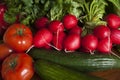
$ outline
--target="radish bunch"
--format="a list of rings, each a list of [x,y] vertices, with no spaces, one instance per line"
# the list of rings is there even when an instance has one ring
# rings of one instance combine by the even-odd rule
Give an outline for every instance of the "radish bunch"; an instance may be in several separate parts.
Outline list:
[[[106,16],[106,18],[107,24],[110,29],[111,32],[110,37],[111,40],[114,45],[119,45],[120,43],[120,28],[119,30],[120,24],[120,17],[118,15],[112,14],[110,14]]]
[[[119,45],[120,43],[120,29],[119,31],[120,23],[120,17],[118,15],[114,14],[108,14],[105,18],[105,22],[106,20],[107,25],[99,25],[94,28],[92,33],[90,34],[88,34],[82,37],[81,40],[81,48],[80,50],[82,51],[91,53],[91,54],[95,52],[93,51],[97,51],[105,54],[111,53],[115,55],[112,51],[113,44],[114,45]]]
[[[119,45],[120,43],[120,29],[119,31],[120,23],[120,17],[118,15],[114,14],[108,14],[105,18],[105,19],[107,23],[107,25],[106,26],[102,25],[96,27],[93,31],[94,35],[98,38],[99,42],[98,40],[98,45],[96,50],[103,53],[112,53],[111,50],[114,44],[115,45]]]
[[[107,23],[107,25],[99,25],[94,28],[92,33],[86,34],[85,36],[81,36],[82,30],[82,26],[81,28],[78,24],[78,20],[75,15],[70,14],[66,14],[61,21],[59,20],[48,21],[50,20],[44,17],[44,18],[37,19],[36,24],[37,29],[38,27],[38,31],[35,35],[33,41],[33,45],[38,48],[46,48],[48,49],[53,48],[59,51],[63,50],[67,52],[70,52],[78,50],[85,52],[91,53],[91,54],[95,52],[93,51],[98,51],[106,54],[111,52],[112,46],[115,45],[119,45],[120,43],[120,32],[119,28],[120,24],[120,17],[114,14],[110,14],[105,17],[105,19]],[[42,21],[39,21],[40,20]]]
[[[81,37],[82,29],[83,28],[79,27],[78,22],[78,20],[75,15],[70,14],[66,14],[68,15],[65,15],[61,21],[60,20],[56,20],[50,21],[46,17],[38,18],[35,23],[35,25],[38,30],[35,34],[34,36],[33,43],[34,47],[41,48],[47,48],[51,47],[55,49],[60,51],[61,50],[65,50],[67,53],[67,51],[69,52],[74,51],[80,48],[81,42]]]

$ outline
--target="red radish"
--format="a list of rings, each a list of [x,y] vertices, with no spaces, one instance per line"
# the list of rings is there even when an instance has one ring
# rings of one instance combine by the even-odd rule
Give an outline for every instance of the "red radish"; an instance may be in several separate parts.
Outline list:
[[[78,20],[75,15],[69,14],[68,14],[64,16],[63,19],[63,25],[64,25],[66,29],[70,29],[76,26],[77,26]]]
[[[38,48],[40,48],[46,45],[47,44],[48,44],[52,41],[53,35],[48,29],[44,28],[45,29],[40,29],[35,35],[33,39],[33,45]]]
[[[97,51],[104,53],[108,53],[111,52],[112,44],[112,43],[109,37],[102,39],[98,42]]]
[[[82,28],[78,26],[74,27],[73,28],[69,30],[69,34],[74,34],[72,33],[79,34],[79,36],[82,32]]]
[[[4,35],[3,34],[7,28],[8,27],[8,23],[4,21],[4,15],[7,9],[7,8],[4,4],[0,4],[0,35]]]
[[[120,30],[116,29],[112,29],[111,32],[111,36],[110,36],[113,44],[120,44]]]
[[[35,24],[36,28],[41,29],[41,28],[45,28],[48,24],[49,21],[47,17],[40,17],[42,18],[38,18],[35,22]]]
[[[81,47],[85,50],[87,51],[85,52],[90,52],[91,53],[96,49],[98,44],[98,40],[97,37],[96,37],[92,34],[89,34],[85,35],[83,38],[82,36],[81,43]]]
[[[104,39],[102,38],[110,37],[110,29],[106,26],[102,25],[98,25],[100,26],[95,27],[93,31],[94,35],[99,39]]]
[[[3,36],[5,31],[6,31],[6,27],[5,29],[1,27],[0,28],[0,36]]]
[[[47,44],[42,47],[42,48],[50,50],[51,49],[53,48],[49,45]]]
[[[67,35],[63,43],[64,47],[64,50],[69,52],[70,51],[74,51],[78,49],[79,47],[80,49],[80,35],[76,34],[69,34],[71,35]]]
[[[51,32],[55,33],[59,32],[63,32],[64,30],[64,28],[63,23],[58,20],[54,20],[50,22],[48,26],[51,31]]]
[[[66,35],[64,32],[60,32],[59,34],[54,34],[53,37],[53,41],[52,39],[53,46],[55,46],[57,50],[62,50],[63,48],[63,41]]]
[[[120,26],[120,17],[118,15],[114,14],[108,14],[105,19],[107,22],[108,27],[116,29]]]

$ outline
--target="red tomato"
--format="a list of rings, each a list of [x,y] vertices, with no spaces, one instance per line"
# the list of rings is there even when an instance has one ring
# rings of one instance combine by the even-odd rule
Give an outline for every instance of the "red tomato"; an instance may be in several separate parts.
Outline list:
[[[30,29],[30,28],[22,24],[14,24],[10,26],[6,31],[3,37],[3,41],[7,44],[14,50],[18,52],[26,51],[32,44],[32,39],[33,39],[31,30]]]
[[[2,63],[0,63],[0,73],[1,71]],[[1,73],[0,76],[1,78]]]
[[[5,44],[3,43],[1,44],[0,45],[0,62],[2,60],[10,54],[13,50]]]
[[[14,53],[12,54],[5,59],[2,64],[2,71],[1,69],[2,78],[5,80],[30,80],[32,77],[34,73],[33,65],[33,61],[31,57],[25,53],[18,53],[16,54]]]

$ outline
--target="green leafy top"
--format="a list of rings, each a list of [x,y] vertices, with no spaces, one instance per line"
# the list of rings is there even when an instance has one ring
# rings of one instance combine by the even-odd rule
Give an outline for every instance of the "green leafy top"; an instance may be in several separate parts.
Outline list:
[[[80,17],[81,22],[85,25],[84,26],[83,30],[84,28],[83,32],[84,30],[83,35],[85,35],[88,33],[91,33],[94,28],[98,25],[105,25],[106,23],[103,19],[105,13],[105,9],[107,5],[107,2],[104,0],[88,0],[87,2],[87,0],[83,2],[82,10],[83,14],[84,15]]]
[[[19,15],[19,20],[21,23],[28,24],[32,23],[36,18],[37,16],[38,18],[37,14],[38,16],[39,12],[40,11],[38,6],[37,5],[38,3],[34,1],[38,1],[37,0],[33,1],[35,0],[5,0],[6,6],[7,4],[8,9],[5,15],[5,21],[9,22],[10,23],[14,23],[16,20],[17,19],[16,16]]]
[[[24,24],[28,25],[34,23],[34,22],[36,19],[37,18],[42,16],[46,16],[51,20],[52,20],[56,19],[61,20],[64,15],[68,13],[70,13],[76,15],[78,17],[80,16],[81,12],[80,8],[79,10],[79,6],[80,4],[79,3],[73,0],[63,0],[65,1],[61,0],[5,0],[6,5],[8,6],[8,10],[5,15],[5,21],[10,22],[8,23],[13,23],[15,22],[17,18],[16,19],[16,15],[19,15],[19,21]]]
[[[109,5],[107,6],[111,9],[109,10],[112,10],[112,13],[114,13],[120,16],[120,0],[106,0],[112,4],[113,5]]]
[[[95,28],[93,26],[100,24],[104,24],[104,20],[103,22],[102,18],[105,12],[105,6],[108,4],[103,0],[5,0],[6,5],[8,6],[8,10],[5,15],[5,21],[10,22],[8,23],[13,23],[15,22],[17,18],[16,19],[16,15],[19,15],[19,21],[24,24],[28,25],[33,24],[37,17],[38,18],[42,16],[46,16],[51,20],[56,20],[54,19],[61,20],[64,15],[67,14],[73,14],[79,19],[81,23],[85,24],[84,26],[87,28],[91,28],[91,29]]]
[[[83,7],[83,11],[85,15],[84,16],[83,20],[85,23],[86,27],[91,28],[95,28],[90,26],[93,26],[101,24],[104,24],[104,21],[102,20],[105,13],[105,8],[107,4],[104,0],[92,0],[92,2],[85,2]]]

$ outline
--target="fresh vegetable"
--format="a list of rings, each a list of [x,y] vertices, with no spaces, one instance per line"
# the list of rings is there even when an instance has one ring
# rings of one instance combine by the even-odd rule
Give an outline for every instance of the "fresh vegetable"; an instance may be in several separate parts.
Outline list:
[[[32,77],[34,73],[33,64],[33,60],[30,56],[25,53],[13,53],[5,59],[2,64],[2,72],[1,70],[2,78],[5,80],[30,80]]]
[[[103,39],[107,37],[110,37],[110,33],[111,33],[110,29],[106,26],[102,25],[98,25],[100,26],[95,27],[93,31],[94,35],[99,39]]]
[[[55,21],[51,21],[49,24],[49,26],[48,26],[51,32],[56,33],[63,32],[64,30],[64,28],[63,23],[58,20],[53,20]]]
[[[60,32],[53,35],[52,43],[54,47],[55,45],[55,49],[59,50],[59,51],[63,49],[64,48],[63,45],[64,40],[66,36],[66,33],[64,32]]]
[[[4,36],[3,35],[8,26],[8,23],[4,21],[4,15],[7,10],[7,8],[5,4],[0,3],[0,36]]]
[[[118,62],[114,62],[115,60],[119,61],[119,60],[115,58],[115,59],[105,55],[105,57],[100,55],[99,56],[101,57],[93,57],[97,54],[96,52],[106,53],[110,55],[109,53],[111,53],[112,45],[116,45],[120,42],[113,42],[112,37],[113,36],[115,40],[120,38],[112,35],[110,31],[111,30],[112,31],[111,27],[112,28],[118,29],[120,25],[118,21],[119,21],[118,11],[117,14],[112,14],[116,12],[112,12],[114,7],[112,8],[111,9],[110,5],[115,6],[119,11],[119,1],[117,0],[66,0],[37,0],[20,0],[22,1],[17,0],[13,0],[9,1],[10,0],[4,0],[4,2],[7,7],[7,11],[5,11],[4,20],[7,22],[12,24],[16,22],[16,20],[21,24],[27,25],[34,30],[34,27],[38,27],[36,28],[40,30],[37,33],[36,31],[34,37],[33,41],[29,40],[31,42],[29,46],[28,48],[28,46],[23,49],[23,43],[22,45],[16,44],[15,46],[13,42],[18,43],[14,40],[17,38],[11,39],[10,35],[5,38],[6,33],[3,38],[5,43],[17,52],[22,52],[27,50],[27,49],[31,51],[30,49],[34,47],[39,48],[45,48],[49,49],[54,48],[58,50],[65,50],[59,53],[65,53],[60,55],[66,55],[67,50],[68,51],[72,52],[73,51],[79,51],[79,49],[86,52],[95,53],[95,55],[90,56],[90,54],[85,54],[85,56],[88,55],[87,59],[86,61],[86,57],[80,58],[82,66],[83,71],[85,70],[92,71],[94,68],[95,72],[97,70],[102,70],[109,69],[113,66],[113,68],[119,67],[119,66]],[[69,62],[64,61],[66,65],[63,66],[71,67],[72,62],[76,63],[73,61],[71,61],[71,56],[69,60],[68,57],[69,59],[69,55],[66,60],[68,59],[71,63],[69,65]],[[111,10],[111,14],[108,14],[109,10],[109,6]],[[89,64],[92,65],[92,70],[90,65],[88,68]],[[97,61],[95,62],[99,64],[94,64],[96,63],[91,61]],[[108,61],[107,59],[106,61],[106,57],[110,60]],[[64,32],[68,34],[64,35]],[[19,45],[19,48],[15,47]],[[86,66],[87,65],[87,68],[83,68]],[[108,29],[107,29],[109,26],[110,30]],[[21,35],[21,30],[19,32]],[[36,55],[38,57],[42,57],[37,55]],[[80,29],[82,26],[82,32],[81,29]],[[47,27],[48,28],[50,29],[48,31]],[[72,58],[74,59],[74,55]],[[89,61],[88,59],[89,57],[90,59]],[[100,61],[100,62],[99,63],[98,58]],[[110,65],[114,63],[114,65],[112,65]],[[60,61],[62,61],[65,59],[61,58],[64,59]],[[86,65],[85,60],[87,63]],[[89,35],[93,34],[92,35],[92,36]],[[77,60],[79,60],[78,57]],[[101,61],[105,61],[103,62],[101,62]],[[97,65],[98,68],[96,68]],[[102,26],[104,27],[99,27]],[[57,59],[56,57],[55,60]]]
[[[23,1],[14,0],[10,1],[8,0],[4,0],[4,1],[6,4],[8,10],[7,11],[5,14],[4,18],[6,22],[11,23],[9,24],[14,24],[12,23],[16,22],[17,18],[16,16],[20,16],[19,17],[18,21],[23,24],[28,26],[29,25],[30,27],[30,24],[34,23],[36,19],[36,18],[40,17],[38,15],[40,12],[40,10],[38,6],[36,5],[39,3],[32,0],[28,0],[30,1],[24,0],[25,1],[21,0]]]
[[[20,0],[22,1],[16,0],[12,0],[10,1],[8,0],[3,1],[5,2],[8,8],[8,10],[5,15],[5,20],[10,23],[14,23],[16,19],[16,15],[19,15],[20,18],[19,19],[20,23],[22,23],[26,25],[30,25],[36,21],[36,18],[40,17],[47,16],[50,21],[55,20],[61,20],[62,17],[66,14],[70,13],[74,14],[78,17],[80,16],[82,12],[80,8],[82,1],[68,0],[70,1],[65,0],[67,1],[59,0],[60,1],[56,0],[41,0],[37,1],[31,0],[27,1],[29,0]]]
[[[39,74],[37,75],[42,76],[40,77],[44,80],[89,80],[87,79],[92,80],[103,80],[101,78],[95,77],[85,74],[72,70],[69,69],[54,63],[48,61],[42,60],[37,60],[34,65],[35,69],[35,71]]]
[[[3,43],[1,43],[0,46],[0,63],[2,61],[14,51],[7,45]]]
[[[116,14],[120,16],[120,1],[118,0],[107,0],[108,2],[107,10],[108,9],[106,12],[106,14],[112,13]]]
[[[79,26],[75,26],[77,27],[73,27],[73,28],[69,30],[69,34],[73,34],[73,33],[81,35],[82,32],[82,28]]]
[[[105,19],[107,22],[108,27],[115,29],[117,29],[120,25],[120,17],[118,15],[114,14],[108,14]]]
[[[83,35],[85,35],[92,32],[94,28],[98,25],[105,25],[106,23],[107,22],[103,20],[104,14],[105,14],[107,10],[106,9],[107,4],[106,0],[88,0],[90,1],[86,0],[83,0],[82,3],[83,4],[82,7],[82,16],[80,16],[80,20],[82,23],[84,27],[83,28]]]
[[[47,17],[41,17],[35,20],[35,25],[37,29],[39,29],[47,27],[49,21]]]
[[[85,35],[85,36],[81,38],[81,46],[86,52],[90,52],[91,53],[96,49],[98,44],[98,40],[97,37],[96,37],[92,34],[89,34]]]
[[[0,27],[5,27],[7,23],[4,21],[4,15],[7,9],[6,5],[1,3],[0,4]]]
[[[65,38],[63,43],[64,49],[66,52],[69,51],[74,51],[80,48],[81,43],[81,39],[79,34],[69,34],[71,35],[67,35]]]
[[[14,50],[18,52],[26,51],[32,44],[33,38],[31,29],[29,27],[22,24],[12,24],[6,31],[3,37],[3,39],[4,43],[5,43],[9,46]]]
[[[113,44],[115,44],[119,45],[120,43],[120,30],[116,29],[112,29],[111,32],[111,33],[110,37]]]
[[[40,29],[35,35],[33,39],[33,43],[34,47],[40,48],[46,45],[47,43],[47,45],[52,41],[53,35],[51,31],[46,28],[42,29]]]
[[[80,71],[87,72],[91,72],[100,71],[112,69],[119,69],[120,67],[120,59],[118,57],[111,55],[104,55],[100,53],[97,53],[93,55],[90,54],[86,54],[82,52],[72,52],[69,54],[64,52],[64,51],[49,50],[34,48],[30,50],[28,54],[32,57],[34,58],[32,59],[41,59],[46,60],[57,63],[58,64],[74,69]]]
[[[0,72],[2,71],[1,70],[2,64],[0,62]],[[1,74],[1,73],[0,74],[0,80],[3,80]]]
[[[108,38],[105,38],[101,40],[98,42],[97,51],[104,53],[110,54],[109,53],[111,52],[112,48],[112,43],[110,37],[106,37]]]
[[[71,14],[68,14],[64,16],[62,22],[63,20],[63,25],[64,25],[66,29],[70,29],[76,26],[77,26],[78,22],[78,20],[76,16]]]
[[[52,47],[50,45],[46,44],[41,48],[48,49],[52,49]],[[50,42],[49,44],[51,44]]]

